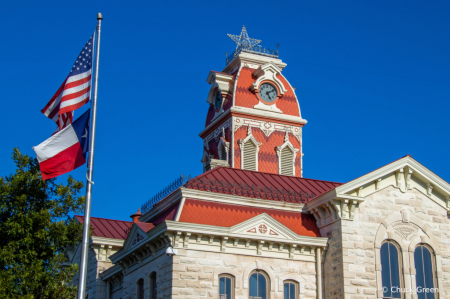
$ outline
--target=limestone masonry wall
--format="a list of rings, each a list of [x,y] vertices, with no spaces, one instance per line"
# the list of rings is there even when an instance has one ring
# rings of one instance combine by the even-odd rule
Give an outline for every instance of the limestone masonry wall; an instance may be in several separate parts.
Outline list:
[[[328,250],[326,254],[324,267],[325,275],[325,298],[335,298],[368,299],[382,297],[380,253],[380,247],[384,240],[392,240],[401,246],[404,287],[415,289],[415,272],[413,252],[417,244],[425,243],[432,247],[436,256],[437,276],[437,286],[439,290],[439,298],[450,298],[450,227],[446,209],[439,205],[424,194],[414,189],[402,193],[399,189],[391,186],[370,195],[356,209],[354,221],[340,220],[320,229],[323,236],[330,237]],[[417,298],[417,294],[405,293],[405,298]]]
[[[249,294],[248,283],[249,275],[253,270],[258,269],[265,271],[269,275],[271,288],[270,299],[280,299],[284,298],[283,291],[283,281],[288,279],[297,281],[300,286],[300,294],[299,298],[316,298],[316,271],[314,262],[309,262],[241,255],[200,251],[185,249],[178,249],[178,255],[173,257],[173,282],[172,299],[179,299],[202,298],[219,298],[218,291],[218,275],[226,273],[233,275],[235,278],[235,299],[241,299],[248,298]]]

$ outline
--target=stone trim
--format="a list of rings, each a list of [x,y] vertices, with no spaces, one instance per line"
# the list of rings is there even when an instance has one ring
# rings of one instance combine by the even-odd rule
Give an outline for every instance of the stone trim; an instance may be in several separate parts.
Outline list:
[[[242,280],[238,279],[240,275],[239,272],[236,271],[232,269],[228,268],[220,267],[222,268],[216,268],[213,272],[213,286],[218,286],[219,284],[219,275],[224,274],[228,274],[233,276],[235,281],[235,287],[236,289],[240,289],[241,287],[241,281]]]
[[[302,296],[305,292],[305,280],[302,276],[293,274],[286,274],[279,277],[278,278],[278,289],[279,291],[283,290],[284,286],[284,282],[287,280],[289,280],[297,282],[299,286],[298,293],[299,291],[298,298],[302,298]]]
[[[263,271],[269,276],[271,288],[270,287],[270,292],[278,292],[275,275],[274,274],[270,268],[264,263],[258,260],[255,261],[255,262],[247,266],[244,271],[242,279],[244,289],[248,289],[249,287],[249,278],[252,271],[257,270],[261,270]]]
[[[414,250],[418,244],[427,244],[432,250],[435,257],[435,263],[437,275],[437,284],[439,289],[444,290],[440,249],[437,241],[433,234],[429,225],[413,214],[412,215],[408,209],[404,209],[398,213],[393,214],[383,220],[377,231],[374,242],[377,282],[377,298],[383,298],[381,268],[381,257],[380,250],[383,243],[390,240],[398,244],[400,251],[402,261],[403,273],[403,278],[404,287],[415,289],[416,287],[414,257]],[[403,237],[395,230],[393,225],[400,223],[405,226],[411,226],[419,233],[421,231],[427,235],[418,235],[409,240],[409,246],[404,243],[408,241],[407,237]],[[411,295],[407,295],[406,298],[412,298]]]

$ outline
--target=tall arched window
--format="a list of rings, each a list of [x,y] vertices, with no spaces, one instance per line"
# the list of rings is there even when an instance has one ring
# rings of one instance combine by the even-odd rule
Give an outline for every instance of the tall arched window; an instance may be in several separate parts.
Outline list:
[[[256,270],[250,275],[249,284],[249,299],[269,299],[269,289],[270,283],[267,274],[262,271]]]
[[[142,278],[138,280],[137,285],[137,298],[140,299],[144,299],[144,281]]]
[[[381,263],[381,269],[383,292],[383,298],[401,298],[401,291],[397,288],[401,288],[400,271],[400,262],[401,260],[398,248],[393,242],[389,241],[382,244],[380,251]]]
[[[219,299],[233,299],[234,297],[234,276],[227,274],[222,274],[220,275],[219,276]]]
[[[298,283],[294,281],[291,281],[287,280],[289,281],[284,281],[284,299],[294,299],[298,298]]]
[[[149,299],[156,299],[157,297],[157,277],[156,272],[152,272],[150,275],[149,280],[150,284],[149,293]]]
[[[435,288],[435,283],[434,276],[435,270],[432,253],[427,247],[423,245],[419,245],[415,250],[414,255],[414,260],[416,271],[416,283],[418,299],[435,299],[435,293],[427,292],[420,292],[421,289],[426,288]]]

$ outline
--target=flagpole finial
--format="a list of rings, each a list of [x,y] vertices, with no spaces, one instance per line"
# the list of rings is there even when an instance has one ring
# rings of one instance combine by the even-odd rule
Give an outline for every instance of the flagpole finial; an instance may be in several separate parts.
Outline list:
[[[98,13],[97,16],[97,20],[102,20],[103,19],[102,14],[103,13]]]

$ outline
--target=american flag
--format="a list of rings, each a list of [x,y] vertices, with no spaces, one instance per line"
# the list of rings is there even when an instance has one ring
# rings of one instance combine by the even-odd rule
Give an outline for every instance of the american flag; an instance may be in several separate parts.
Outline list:
[[[81,52],[78,56],[68,76],[55,94],[41,112],[49,118],[56,122],[58,126],[56,132],[62,129],[72,122],[73,118],[73,111],[79,108],[88,102],[90,98],[91,78],[92,73],[93,55],[94,33],[83,48]]]

